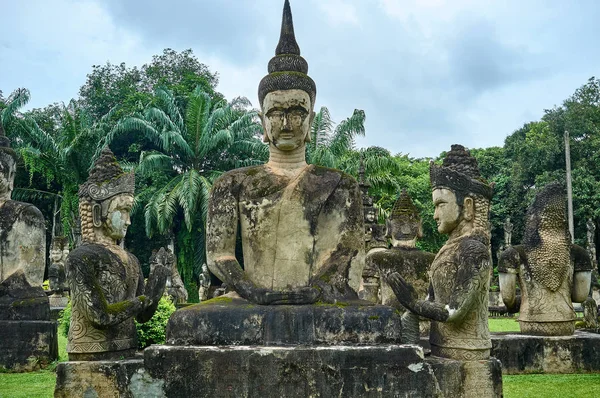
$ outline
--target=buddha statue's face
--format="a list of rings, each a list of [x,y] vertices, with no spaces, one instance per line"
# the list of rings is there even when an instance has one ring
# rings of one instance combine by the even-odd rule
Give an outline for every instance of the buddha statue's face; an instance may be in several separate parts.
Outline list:
[[[127,194],[124,194],[113,197],[109,203],[106,218],[103,224],[103,229],[106,235],[115,240],[120,240],[124,238],[126,234],[128,226],[131,224],[130,215],[134,199],[132,195]]]
[[[0,153],[0,196],[10,196],[14,186],[14,180],[16,173],[16,163],[13,157],[5,153]]]
[[[279,90],[267,94],[263,100],[261,118],[265,134],[265,140],[281,151],[291,151],[304,145],[309,133],[312,122],[313,116],[312,106],[309,94],[302,90],[294,89],[289,90]]]
[[[420,222],[416,219],[408,217],[403,217],[394,220],[388,221],[389,235],[395,240],[399,241],[410,240],[414,240],[422,235]]]
[[[462,218],[462,210],[457,201],[455,193],[449,189],[441,188],[437,188],[433,190],[432,197],[435,208],[434,215],[434,219],[438,226],[438,232],[445,234],[450,234],[459,224]]]

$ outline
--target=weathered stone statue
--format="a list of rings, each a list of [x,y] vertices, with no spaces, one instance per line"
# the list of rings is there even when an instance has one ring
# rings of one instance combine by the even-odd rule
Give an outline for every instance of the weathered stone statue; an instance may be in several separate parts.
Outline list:
[[[512,246],[511,245],[513,228],[515,228],[510,220],[510,217],[507,217],[504,223],[504,243],[506,247]]]
[[[68,339],[67,350],[70,361],[119,359],[133,355],[137,348],[136,331],[133,316],[141,323],[148,321],[155,311],[165,288],[166,279],[171,270],[166,250],[161,249],[154,258],[146,286],[137,257],[121,248],[120,241],[124,239],[130,220],[130,213],[134,198],[134,175],[123,171],[110,150],[107,146],[92,168],[88,180],[79,188],[79,210],[81,218],[83,243],[68,256],[66,264],[67,276],[71,291],[72,315]]]
[[[11,200],[11,196],[14,186],[14,180],[16,173],[16,155],[9,142],[0,123],[0,282],[5,280],[12,274],[18,270],[22,270],[27,280],[31,286],[42,286],[45,269],[45,251],[46,239],[44,218],[39,210],[32,204]]]
[[[171,265],[171,269],[169,274],[167,278],[166,287],[166,292],[168,296],[172,299],[174,303],[186,303],[188,298],[188,293],[182,280],[177,268],[177,264],[174,253],[170,247],[166,249],[167,255],[167,263]],[[152,259],[150,263],[155,263]]]
[[[420,250],[416,246],[416,240],[422,236],[421,219],[418,210],[407,193],[404,189],[393,207],[390,217],[386,222],[388,233],[392,243],[392,249],[369,253],[366,258],[365,268],[373,268],[385,275],[396,272],[408,283],[413,286],[420,300],[426,299],[429,285],[429,278],[428,274],[429,268],[436,255]],[[403,340],[408,343],[418,343],[420,337],[419,320],[417,315],[409,311],[399,303],[392,289],[383,279],[381,285],[381,303],[398,308],[405,313],[402,320],[403,332]]]
[[[356,298],[364,263],[364,234],[361,195],[356,181],[349,175],[337,170],[307,164],[305,160],[305,143],[310,140],[310,127],[313,119],[316,91],[315,83],[307,74],[308,66],[295,39],[290,8],[286,1],[280,38],[275,57],[270,60],[268,67],[269,74],[261,80],[258,91],[265,142],[269,144],[270,157],[267,164],[227,172],[214,183],[210,199],[207,226],[207,256],[209,270],[234,289],[242,298],[258,304],[309,304],[317,301],[332,302]],[[242,268],[235,256],[236,235],[239,226],[244,263]]]
[[[68,246],[68,242],[65,237],[55,236],[52,241],[50,251],[50,257],[51,263],[48,269],[49,288],[53,293],[49,298],[51,308],[52,307],[65,307],[68,303],[68,296],[66,292],[68,289],[65,270],[65,262],[69,252]]]
[[[199,298],[200,302],[204,301],[208,299],[209,291],[211,284],[211,278],[210,273],[206,264],[202,264],[202,271],[199,277]]]
[[[17,156],[10,146],[10,141],[5,135],[0,122],[0,367],[18,371],[28,371],[55,360],[57,356],[57,345],[56,324],[50,321],[50,310],[48,298],[42,288],[45,266],[45,249],[46,239],[44,218],[39,210],[31,204],[11,200],[16,168]]]
[[[397,272],[387,275],[387,281],[395,293],[400,303],[413,312],[431,319],[430,341],[432,354],[437,356],[465,360],[489,359],[491,344],[487,320],[488,310],[488,294],[490,269],[492,265],[489,244],[489,216],[492,188],[483,181],[476,161],[463,146],[453,144],[441,167],[431,163],[430,176],[433,189],[433,200],[435,207],[434,218],[438,224],[438,232],[449,235],[449,239],[436,256],[431,266],[428,300],[422,300],[416,289]]]
[[[596,226],[594,222],[590,217],[586,222],[587,232],[587,247],[594,269],[596,269],[597,265],[596,247],[595,238]]]
[[[521,297],[519,322],[522,333],[538,335],[571,335],[574,331],[575,313],[571,302],[583,302],[589,294],[591,275],[591,261],[585,249],[571,244],[566,215],[566,192],[562,184],[554,183],[547,186],[537,194],[534,201],[528,210],[523,243],[517,246],[510,247],[502,253],[498,266],[501,292],[505,304],[509,310],[517,311],[519,307],[516,291],[517,277],[521,291]]]

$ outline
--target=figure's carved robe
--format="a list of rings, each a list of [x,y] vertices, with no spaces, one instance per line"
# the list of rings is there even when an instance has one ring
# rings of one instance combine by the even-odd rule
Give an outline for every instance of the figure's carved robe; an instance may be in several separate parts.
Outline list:
[[[11,274],[20,269],[24,272],[26,279],[31,286],[41,286],[44,280],[46,248],[46,238],[44,218],[40,211],[32,204],[10,200],[0,206],[0,281],[7,279]]]
[[[220,177],[214,184],[209,210],[207,252],[209,267],[221,280],[228,280],[214,260],[220,256],[233,251],[222,242],[235,236],[239,228],[242,241],[244,269],[248,278],[260,287],[277,290],[308,285],[311,278],[318,277],[327,269],[337,268],[335,272],[351,279],[350,284],[354,290],[358,289],[364,261],[363,220],[361,198],[357,183],[352,177],[337,170],[311,165],[305,167],[295,179],[275,174],[267,165],[233,170]]]
[[[111,305],[133,299],[144,294],[144,281],[142,272],[137,258],[130,253],[123,251],[119,255],[102,245],[96,244],[85,244],[72,251],[66,260],[66,266],[72,301],[72,313],[67,348],[68,354],[90,354],[137,349],[137,336],[133,317],[123,312],[124,308],[110,307]]]
[[[430,341],[432,348],[432,354],[440,356],[458,359],[484,359],[488,357],[491,344],[488,322],[488,301],[489,277],[492,264],[489,249],[476,235],[468,235],[449,240],[437,254],[431,266],[430,273],[431,285],[429,295],[429,300],[444,304],[452,317],[453,311],[464,311],[464,315],[460,319],[450,322],[443,322],[431,321]]]

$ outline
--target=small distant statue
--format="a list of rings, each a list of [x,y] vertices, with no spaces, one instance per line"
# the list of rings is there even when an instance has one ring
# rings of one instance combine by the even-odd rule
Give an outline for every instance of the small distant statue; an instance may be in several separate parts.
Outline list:
[[[202,271],[199,277],[199,298],[200,302],[204,301],[208,299],[209,290],[211,285],[211,278],[210,273],[206,264],[202,264]]]
[[[595,268],[597,267],[597,263],[596,248],[595,238],[596,226],[592,218],[588,218],[586,223],[587,231],[587,246],[590,257]]]
[[[573,308],[572,302],[583,302],[589,294],[592,268],[590,257],[584,248],[571,243],[566,214],[566,189],[561,183],[553,183],[548,185],[538,193],[527,212],[523,243],[520,245],[508,247],[501,255],[498,267],[501,294],[508,311],[518,312],[521,332],[527,334],[553,336],[574,334],[576,315]],[[520,305],[516,292],[517,277],[521,292]]]
[[[489,242],[489,212],[493,189],[483,181],[475,158],[461,145],[453,145],[440,167],[431,162],[430,177],[433,190],[432,195],[435,208],[434,216],[440,233],[449,235],[449,239],[437,254],[430,268],[430,284],[427,299],[423,300],[415,288],[398,272],[392,273],[385,278],[401,304],[414,313],[431,319],[430,343],[432,355],[461,360],[478,360],[489,359],[491,343],[488,325],[488,296],[490,272],[492,265]]]
[[[150,274],[146,285],[139,262],[135,256],[120,246],[130,223],[130,213],[134,199],[134,175],[123,171],[110,149],[106,146],[91,170],[88,180],[79,188],[79,211],[81,216],[83,244],[68,255],[66,266],[72,301],[72,316],[68,339],[67,350],[70,361],[107,360],[133,356],[137,349],[137,336],[133,316],[141,323],[147,322],[153,315],[163,294],[171,267],[169,255],[164,249],[159,250],[150,266]]]
[[[66,237],[53,237],[50,250],[50,257],[51,263],[48,269],[49,288],[53,293],[49,298],[51,308],[52,307],[66,307],[68,300],[68,296],[66,292],[68,289],[65,268],[65,262],[69,252],[68,247],[68,242]]]
[[[507,247],[511,246],[513,227],[514,227],[510,220],[510,217],[507,217],[504,223],[504,238],[505,246]]]
[[[168,264],[171,264],[171,271],[167,278],[166,285],[166,294],[171,298],[174,303],[186,303],[188,298],[188,293],[182,280],[177,268],[177,264],[175,256],[173,252],[169,246],[166,250],[167,254],[167,260]],[[155,261],[151,259],[151,263],[154,263]],[[157,254],[153,251],[153,255]]]
[[[417,239],[422,237],[422,230],[421,219],[418,211],[407,191],[403,190],[393,207],[390,217],[386,221],[387,231],[392,243],[392,248],[380,251],[369,253],[366,258],[365,269],[375,268],[379,273],[385,275],[396,271],[405,281],[413,286],[419,298],[423,300],[426,298],[429,284],[428,270],[436,255],[418,249],[416,245]],[[409,311],[399,303],[390,286],[382,279],[380,288],[381,294],[381,304],[393,306],[404,312],[402,320],[403,342],[417,344],[420,338],[419,316]]]

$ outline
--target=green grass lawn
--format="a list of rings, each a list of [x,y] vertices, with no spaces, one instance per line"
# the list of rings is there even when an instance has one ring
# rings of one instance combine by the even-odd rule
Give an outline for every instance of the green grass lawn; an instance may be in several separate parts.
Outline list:
[[[516,319],[518,318],[516,316],[512,318],[507,318],[489,319],[488,321],[490,332],[520,332],[519,324]]]
[[[535,398],[539,397],[548,398],[595,398],[600,396],[600,374],[590,374],[554,375],[537,374],[535,375],[511,375],[503,376],[503,390],[505,398]]]

